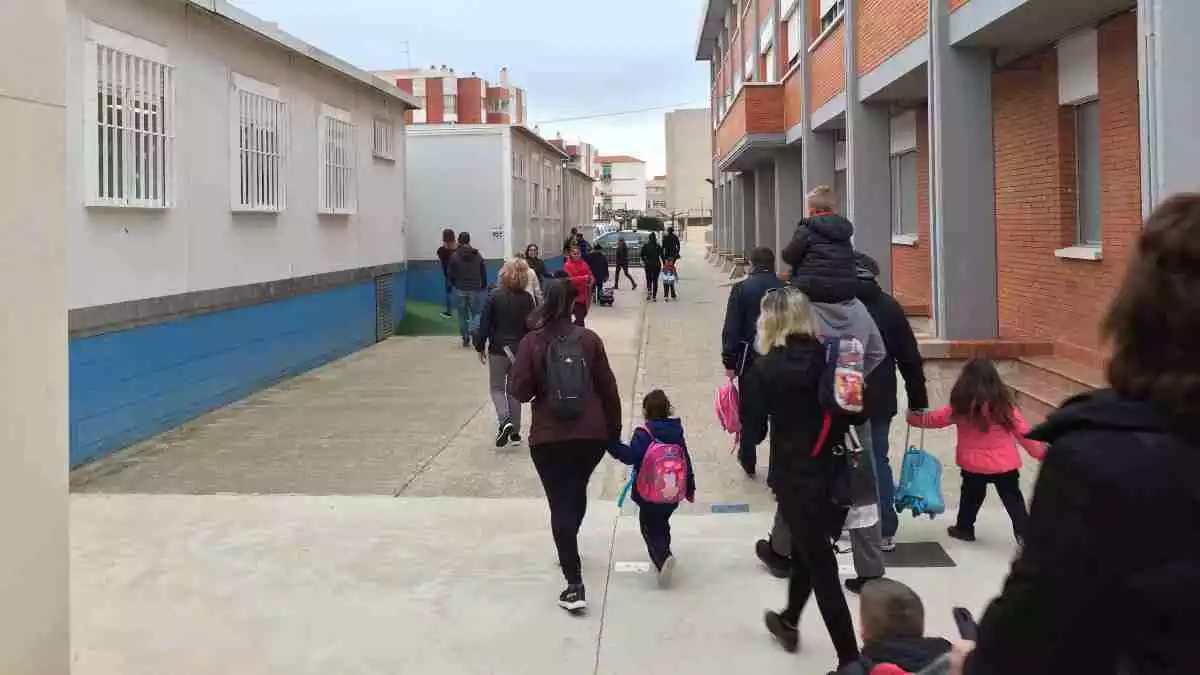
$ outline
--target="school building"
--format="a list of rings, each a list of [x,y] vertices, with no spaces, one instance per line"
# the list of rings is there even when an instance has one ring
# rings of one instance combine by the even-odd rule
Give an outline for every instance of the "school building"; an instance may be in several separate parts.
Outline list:
[[[157,434],[272,383],[388,337],[405,304],[406,157],[404,115],[417,105],[412,96],[220,0],[70,0],[66,1],[65,105],[65,208],[69,326],[69,460],[73,467]]]
[[[879,260],[884,282],[912,314],[932,317],[933,331],[950,353],[966,355],[988,344],[995,355],[1045,355],[1095,371],[1106,359],[1097,328],[1122,275],[1145,214],[1168,194],[1200,188],[1200,140],[1193,129],[1200,116],[1200,87],[1193,71],[1200,58],[1193,28],[1200,24],[1200,3],[1153,0],[704,0],[695,58],[711,64],[713,180],[716,209],[714,257],[736,266],[756,244],[782,249],[804,212],[804,193],[820,184],[835,186],[856,229],[856,246]]]

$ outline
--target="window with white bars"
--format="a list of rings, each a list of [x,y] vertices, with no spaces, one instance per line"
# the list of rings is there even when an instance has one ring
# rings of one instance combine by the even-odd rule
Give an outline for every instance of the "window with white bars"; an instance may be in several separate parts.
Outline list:
[[[342,215],[355,213],[357,204],[356,165],[356,129],[348,112],[324,105],[318,124],[318,143],[320,155],[319,196],[319,211],[324,214]]]
[[[85,100],[94,100],[95,104],[86,106],[85,149],[88,171],[87,201],[89,205],[146,208],[170,208],[175,202],[174,148],[175,124],[173,68],[169,65],[167,50],[160,46],[97,24],[89,24],[86,47]]]
[[[394,151],[395,124],[390,119],[377,117],[372,119],[372,152],[375,157],[388,160],[395,160]]]
[[[286,207],[286,186],[287,110],[275,87],[234,73],[231,101],[231,155],[235,164],[231,169],[231,208],[235,211],[264,212],[280,212]]]
[[[840,18],[844,11],[845,5],[845,0],[821,0],[819,8],[820,14],[821,28],[822,32],[828,29]]]
[[[443,107],[445,113],[453,114],[457,114],[457,95],[453,94],[443,95]]]

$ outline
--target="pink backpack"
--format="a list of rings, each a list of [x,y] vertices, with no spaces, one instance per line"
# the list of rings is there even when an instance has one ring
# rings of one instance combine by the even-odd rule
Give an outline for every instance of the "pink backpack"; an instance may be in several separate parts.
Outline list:
[[[739,393],[733,379],[728,379],[717,391],[715,407],[717,417],[721,426],[725,432],[740,437],[741,425],[739,410]]]
[[[638,471],[636,483],[637,493],[647,502],[659,504],[676,504],[686,500],[687,493],[688,462],[683,448],[676,444],[664,443],[657,440],[646,424],[640,428],[647,433],[651,441]]]

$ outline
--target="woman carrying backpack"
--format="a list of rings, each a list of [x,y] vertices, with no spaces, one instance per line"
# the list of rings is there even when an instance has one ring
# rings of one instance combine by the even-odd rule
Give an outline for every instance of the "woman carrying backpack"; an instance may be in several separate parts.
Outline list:
[[[545,491],[550,510],[552,532],[567,587],[559,596],[558,605],[572,614],[584,611],[587,606],[577,539],[578,531],[586,513],[588,481],[608,447],[620,439],[621,406],[618,388],[601,339],[592,330],[572,325],[572,313],[577,300],[575,286],[567,279],[556,279],[546,286],[543,303],[537,310],[531,332],[521,341],[509,382],[510,392],[519,402],[532,402],[532,420],[529,436],[532,460]]]
[[[770,463],[767,482],[778,500],[779,512],[790,533],[791,563],[787,607],[781,612],[767,612],[764,617],[767,629],[790,652],[798,649],[800,614],[813,594],[837,652],[840,668],[860,658],[850,612],[841,586],[832,541],[841,533],[849,507],[844,488],[849,473],[840,455],[835,455],[834,447],[848,432],[852,420],[843,414],[829,417],[820,400],[820,387],[826,367],[825,349],[817,337],[817,327],[808,298],[796,288],[786,287],[763,296],[756,334],[757,359],[742,377],[742,431],[746,443],[757,445],[766,438],[770,426]]]

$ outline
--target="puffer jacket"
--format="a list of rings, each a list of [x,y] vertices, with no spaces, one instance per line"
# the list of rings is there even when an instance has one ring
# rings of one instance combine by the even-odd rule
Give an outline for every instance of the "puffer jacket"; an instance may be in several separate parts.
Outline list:
[[[527,292],[515,292],[507,288],[501,287],[492,292],[481,310],[479,327],[474,336],[473,342],[475,350],[481,353],[486,350],[492,354],[503,354],[506,346],[515,353],[519,344],[527,333],[529,317],[535,306],[533,297]]]
[[[485,260],[478,250],[464,243],[458,247],[451,258],[448,269],[448,277],[452,287],[460,291],[478,291],[487,288],[488,283]]]
[[[1070,400],[1031,433],[1031,437],[1050,444],[1035,487],[1023,546],[999,595],[980,619],[978,641],[964,668],[965,675],[1035,675],[1090,674],[1184,675],[1196,672],[1197,619],[1200,615],[1200,433],[1192,420],[1171,422],[1149,402],[1127,399],[1112,391],[1102,391]]]
[[[730,291],[722,332],[722,363],[725,369],[736,371],[740,374],[743,369],[751,366],[757,356],[753,344],[756,334],[762,299],[768,291],[785,285],[770,268],[755,268],[747,278],[734,284]]]
[[[857,288],[857,267],[852,238],[855,228],[850,221],[838,214],[824,213],[801,220],[791,241],[784,249],[781,256],[785,263],[791,266],[791,283],[804,292],[813,302],[836,303],[854,299]]]
[[[647,503],[636,487],[636,476],[654,439],[662,443],[679,445],[683,450],[688,467],[687,483],[685,497],[690,501],[694,501],[696,490],[694,468],[688,451],[681,420],[677,418],[662,419],[645,422],[648,432],[641,427],[635,429],[629,444],[615,443],[609,445],[609,454],[619,461],[631,467],[634,486],[631,490],[631,497],[635,503],[641,505]]]
[[[955,425],[957,438],[956,451],[956,462],[960,468],[971,473],[986,475],[997,475],[1021,469],[1022,461],[1016,446],[1020,444],[1030,455],[1039,460],[1044,458],[1046,450],[1044,444],[1026,437],[1031,429],[1019,409],[1012,409],[1013,430],[1009,430],[999,424],[990,424],[986,432],[970,421],[956,418],[951,408],[947,406],[927,413],[909,413],[908,422],[915,427],[937,429]]]
[[[586,306],[590,304],[592,287],[596,282],[590,267],[582,258],[578,259],[567,258],[563,268],[577,292],[576,303]]]

